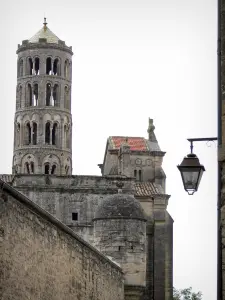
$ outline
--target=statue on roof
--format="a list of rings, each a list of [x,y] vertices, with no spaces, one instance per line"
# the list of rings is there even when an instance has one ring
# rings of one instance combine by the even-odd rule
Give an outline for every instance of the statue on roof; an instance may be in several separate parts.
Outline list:
[[[153,123],[153,119],[149,118],[149,123],[147,133],[148,131],[148,137],[149,141],[156,142],[157,142],[157,140],[154,132],[155,128],[154,124]]]

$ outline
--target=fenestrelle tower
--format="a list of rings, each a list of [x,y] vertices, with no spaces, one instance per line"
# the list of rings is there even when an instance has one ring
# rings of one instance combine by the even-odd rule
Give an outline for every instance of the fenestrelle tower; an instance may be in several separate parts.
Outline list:
[[[47,27],[47,23],[45,18],[43,26],[31,39],[22,41],[22,45],[18,45],[17,85],[16,96],[16,107],[14,137],[13,174],[44,174],[67,175],[72,174],[72,126],[71,103],[72,67],[72,47],[66,46],[65,42],[61,40]]]

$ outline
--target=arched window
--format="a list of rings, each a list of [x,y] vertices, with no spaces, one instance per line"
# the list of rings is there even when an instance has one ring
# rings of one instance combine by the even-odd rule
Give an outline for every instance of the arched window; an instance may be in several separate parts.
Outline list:
[[[58,84],[55,84],[53,88],[53,106],[59,106],[59,88]]]
[[[27,87],[26,100],[26,104],[27,108],[28,106],[32,106],[33,104],[32,93],[32,89],[31,84],[28,84]]]
[[[33,128],[32,126],[33,132],[32,131],[33,138],[33,145],[36,145],[37,143],[37,123],[33,122]]]
[[[29,122],[28,122],[25,127],[25,145],[27,145],[31,144],[31,127]]]
[[[49,174],[50,166],[48,163],[46,164],[45,165],[45,171],[44,169],[45,174]]]
[[[57,57],[54,61],[53,66],[53,75],[57,75],[55,76],[60,75],[60,71],[59,60]]]
[[[34,67],[34,71],[35,75],[39,75],[40,63],[40,61],[38,57],[36,57],[35,60]]]
[[[47,83],[46,88],[46,106],[50,106],[51,104],[52,93],[51,84],[49,83]]]
[[[57,145],[57,123],[54,123],[52,131],[52,145]]]
[[[50,124],[48,121],[45,126],[45,142],[46,144],[50,144]]]
[[[28,75],[32,75],[33,73],[33,62],[31,58],[29,58],[28,61]]]
[[[34,98],[33,101],[34,99],[33,104],[34,106],[38,106],[38,84],[34,84],[33,91]]]
[[[67,78],[68,78],[69,72],[69,63],[67,59],[64,64],[64,77]]]
[[[52,73],[52,60],[49,56],[46,60],[46,73],[47,75],[51,75]]]
[[[56,165],[53,165],[51,170],[51,174],[54,174],[56,169]]]

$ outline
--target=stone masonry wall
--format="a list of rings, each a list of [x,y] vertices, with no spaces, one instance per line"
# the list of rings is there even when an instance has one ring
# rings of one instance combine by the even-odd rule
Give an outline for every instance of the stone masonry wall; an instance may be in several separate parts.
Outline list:
[[[96,208],[104,199],[107,194],[118,193],[118,187],[116,186],[117,180],[115,177],[85,176],[60,176],[26,175],[15,175],[12,185],[18,190],[24,194],[30,199],[72,229],[84,239],[90,243],[93,243],[93,226],[92,221],[95,215]],[[134,189],[132,179],[124,179],[124,190],[131,193]],[[78,220],[72,220],[72,213],[78,213]]]
[[[120,268],[100,253],[94,248],[88,245],[71,230],[37,206],[28,199],[24,203],[3,193],[0,197],[0,300],[19,300],[24,299],[47,300],[116,300],[124,300],[123,281],[123,275]]]

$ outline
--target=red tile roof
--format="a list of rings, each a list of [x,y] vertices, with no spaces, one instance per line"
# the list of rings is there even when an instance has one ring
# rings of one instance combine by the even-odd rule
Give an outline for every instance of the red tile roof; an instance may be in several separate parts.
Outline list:
[[[144,138],[140,137],[124,137],[112,136],[111,138],[111,142],[113,149],[119,149],[122,143],[123,143],[127,142],[130,147],[131,151],[147,151],[149,150],[147,146],[146,140]]]

